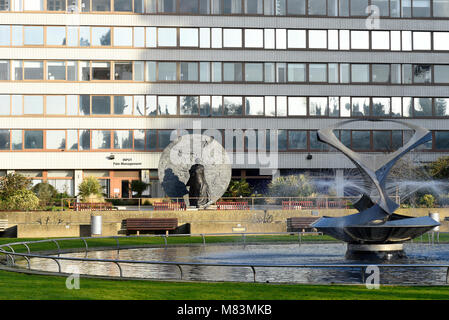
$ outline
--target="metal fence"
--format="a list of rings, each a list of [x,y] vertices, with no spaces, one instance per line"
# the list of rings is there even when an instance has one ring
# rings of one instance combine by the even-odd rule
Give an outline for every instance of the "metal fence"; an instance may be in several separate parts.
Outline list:
[[[206,267],[229,268],[229,267],[250,269],[252,273],[252,281],[257,283],[257,271],[261,269],[271,268],[284,269],[288,268],[299,269],[353,269],[355,268],[360,270],[360,282],[365,284],[365,277],[367,268],[373,267],[373,264],[269,264],[243,263],[212,263],[164,261],[125,260],[117,259],[101,259],[87,258],[88,251],[98,250],[99,248],[89,248],[87,240],[109,239],[114,242],[114,245],[100,248],[102,250],[120,250],[139,247],[144,247],[144,245],[137,246],[121,245],[120,240],[133,238],[158,237],[164,239],[164,246],[166,249],[170,245],[167,240],[171,237],[202,237],[202,243],[198,245],[206,246],[206,237],[225,236],[236,236],[236,234],[222,233],[208,234],[162,235],[129,236],[125,237],[114,236],[112,237],[94,237],[72,238],[50,239],[43,240],[18,242],[0,245],[0,253],[4,255],[3,266],[13,267],[9,270],[24,272],[24,269],[19,267],[16,263],[16,259],[25,259],[28,271],[37,271],[31,267],[31,259],[36,258],[53,260],[58,268],[57,274],[62,274],[66,275],[70,274],[63,270],[61,261],[87,262],[108,263],[115,265],[119,272],[119,278],[124,279],[136,279],[135,275],[126,277],[123,273],[122,264],[141,265],[152,265],[175,266],[179,269],[179,274],[178,278],[173,280],[186,280],[184,276],[184,267]],[[375,266],[379,268],[404,268],[408,269],[427,268],[444,268],[446,271],[445,284],[449,284],[449,263],[441,264],[376,264]],[[86,252],[86,258],[59,256],[65,251],[61,249],[60,243],[64,241],[72,241],[77,240],[84,243],[83,247],[76,248],[78,252]],[[290,233],[243,233],[239,234],[242,244],[247,245],[247,236],[276,235],[290,235],[294,236],[298,244],[302,245],[302,237],[311,233],[304,232]],[[56,254],[52,253],[32,253],[30,249],[31,244],[51,243],[57,247]],[[27,253],[16,252],[13,247],[22,246],[26,248]]]
[[[331,209],[349,209],[360,198],[356,197],[331,197],[327,196],[309,197],[269,197],[255,196],[253,197],[222,197],[214,204],[209,207],[210,209],[225,210],[308,210]],[[76,211],[99,210],[128,210],[147,211],[151,210],[164,211],[183,211],[188,209],[189,202],[187,198],[170,198],[106,198],[106,204],[102,205],[95,203],[83,203],[74,198],[66,198],[51,202],[54,210],[72,210]],[[392,199],[397,203],[401,200],[397,197]]]

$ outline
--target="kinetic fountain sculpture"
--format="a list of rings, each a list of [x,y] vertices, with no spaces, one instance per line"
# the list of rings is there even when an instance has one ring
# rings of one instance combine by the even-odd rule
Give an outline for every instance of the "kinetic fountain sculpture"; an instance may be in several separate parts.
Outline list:
[[[342,217],[323,217],[311,225],[323,233],[348,243],[346,257],[351,258],[370,255],[381,258],[400,257],[404,255],[403,248],[403,242],[417,237],[439,225],[437,221],[428,216],[418,217],[410,217],[393,213],[399,206],[389,198],[385,190],[386,179],[390,170],[403,155],[420,145],[431,140],[431,132],[419,126],[394,120],[367,120],[370,121],[390,121],[399,123],[413,130],[414,134],[406,145],[387,155],[366,155],[357,153],[348,148],[335,136],[334,131],[347,123],[366,120],[348,120],[318,131],[318,140],[328,144],[340,151],[350,159],[360,171],[363,177],[378,192],[376,199],[372,199],[369,194],[363,194],[353,206],[360,212]]]

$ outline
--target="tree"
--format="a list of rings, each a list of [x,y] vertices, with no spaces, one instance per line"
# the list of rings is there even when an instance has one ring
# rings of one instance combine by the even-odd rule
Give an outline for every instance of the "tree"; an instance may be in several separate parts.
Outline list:
[[[56,189],[51,185],[49,183],[43,182],[36,185],[31,189],[34,193],[40,200],[43,205],[47,205],[51,200],[57,197],[58,193]]]
[[[31,181],[24,176],[19,174],[11,173],[0,179],[0,198],[1,202],[0,207],[1,210],[19,210],[23,211],[34,210],[38,209],[39,205],[39,200],[33,192],[29,189],[31,185]]]
[[[229,185],[227,190],[224,196],[227,197],[238,197],[242,196],[243,197],[247,197],[251,195],[252,194],[252,190],[248,183],[245,179],[240,179],[242,180],[232,180]]]
[[[439,179],[444,179],[449,178],[449,156],[445,156],[447,157],[442,157],[431,163],[429,166],[430,175],[434,178]]]
[[[268,186],[269,191],[269,195],[273,197],[307,197],[315,195],[315,189],[307,176],[303,174],[298,175],[281,176],[272,180],[272,181]]]
[[[131,190],[137,193],[137,198],[141,198],[142,196],[142,194],[147,188],[150,184],[148,184],[140,180],[133,180],[131,183]]]
[[[104,202],[103,193],[103,189],[101,185],[98,180],[94,177],[90,176],[86,178],[79,184],[78,188],[79,190],[79,195],[81,199],[81,201],[86,202]]]

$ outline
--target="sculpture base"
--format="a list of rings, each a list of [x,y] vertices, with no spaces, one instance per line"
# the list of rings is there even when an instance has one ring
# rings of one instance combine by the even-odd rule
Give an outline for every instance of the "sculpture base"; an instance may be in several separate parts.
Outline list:
[[[394,244],[348,244],[347,246],[346,259],[353,260],[388,260],[401,259],[406,257],[405,253],[403,250],[403,243],[396,243]]]

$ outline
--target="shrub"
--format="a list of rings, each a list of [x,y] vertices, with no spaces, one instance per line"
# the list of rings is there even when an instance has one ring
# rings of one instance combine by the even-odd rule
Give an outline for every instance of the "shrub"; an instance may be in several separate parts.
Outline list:
[[[86,202],[104,202],[103,191],[103,189],[98,180],[94,177],[87,177],[80,183],[78,187],[79,191],[79,195],[81,199],[81,201]]]
[[[1,202],[0,207],[3,210],[17,210],[24,211],[35,210],[39,208],[40,204],[39,198],[30,190],[22,188],[23,189],[18,190],[12,195],[8,197]]]
[[[429,194],[424,194],[420,199],[420,204],[424,207],[429,208],[433,208],[435,204],[435,198],[433,195]]]
[[[0,200],[4,200],[13,195],[19,190],[28,189],[31,187],[31,181],[24,176],[20,174],[14,173],[10,173],[0,179]]]
[[[238,181],[236,180],[232,180],[229,185],[227,190],[224,195],[226,197],[247,197],[251,196],[252,191],[251,188],[248,183],[245,179],[242,179]]]
[[[45,182],[43,182],[36,185],[32,188],[32,190],[37,197],[38,197],[41,202],[42,205],[47,205],[51,200],[56,198],[58,194],[57,190],[51,185]]]
[[[298,175],[281,176],[274,179],[268,186],[269,191],[269,195],[273,197],[307,197],[315,195],[315,188],[310,182],[308,177],[302,174]]]
[[[139,180],[133,180],[131,183],[131,190],[137,193],[137,198],[141,198],[142,197],[142,193],[146,190],[149,185],[149,184]]]

